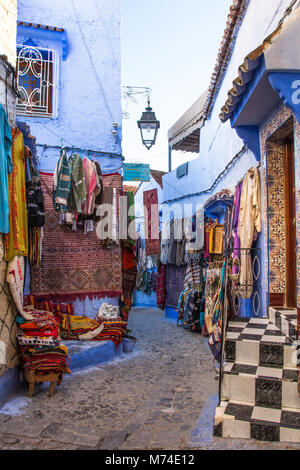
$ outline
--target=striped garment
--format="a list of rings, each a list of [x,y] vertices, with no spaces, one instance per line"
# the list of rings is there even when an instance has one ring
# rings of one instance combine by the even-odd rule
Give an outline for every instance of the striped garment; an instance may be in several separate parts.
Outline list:
[[[71,181],[71,176],[70,169],[66,152],[64,149],[61,152],[60,157],[54,174],[53,193],[52,192],[53,205],[56,212],[67,212],[67,203],[70,191]]]

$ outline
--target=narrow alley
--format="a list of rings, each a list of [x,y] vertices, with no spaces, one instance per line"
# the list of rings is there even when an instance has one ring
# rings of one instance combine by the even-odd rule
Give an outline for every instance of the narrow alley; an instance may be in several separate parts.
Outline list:
[[[132,312],[129,326],[137,334],[138,342],[135,351],[121,357],[113,362],[65,376],[54,397],[48,398],[47,387],[40,386],[32,400],[27,398],[23,390],[0,410],[0,443],[2,449],[16,450],[21,449],[79,450],[180,449],[299,449],[300,445],[288,445],[247,440],[214,438],[212,433],[215,408],[218,401],[218,382],[215,378],[214,363],[205,338],[176,326],[176,321],[166,319],[160,310],[135,308]]]

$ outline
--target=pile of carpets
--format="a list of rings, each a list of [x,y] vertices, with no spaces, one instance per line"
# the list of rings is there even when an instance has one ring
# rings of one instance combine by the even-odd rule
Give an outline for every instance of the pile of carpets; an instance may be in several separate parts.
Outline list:
[[[42,310],[36,310],[33,305],[28,305],[24,307],[24,311],[28,316],[28,320],[19,315],[17,318],[17,337],[20,353],[20,360],[22,367],[26,370],[32,370],[38,375],[45,375],[51,373],[59,374],[59,378],[58,383],[60,383],[64,373],[70,373],[68,366],[68,350],[61,342],[59,325],[53,314]]]
[[[122,342],[122,338],[127,328],[127,323],[117,316],[108,320],[100,318],[98,313],[96,320],[85,316],[81,316],[59,312],[56,312],[56,319],[58,319],[60,326],[62,339],[71,340],[79,340],[102,341],[110,340],[117,346]]]

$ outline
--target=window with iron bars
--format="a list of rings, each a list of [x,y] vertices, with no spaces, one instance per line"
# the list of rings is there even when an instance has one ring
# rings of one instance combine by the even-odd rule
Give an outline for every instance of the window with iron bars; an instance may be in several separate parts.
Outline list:
[[[34,47],[32,46],[25,45],[21,46],[17,46],[17,83],[19,94],[17,102],[17,114],[36,117],[56,117],[57,113],[57,94],[58,72],[58,62],[57,53],[53,50]]]

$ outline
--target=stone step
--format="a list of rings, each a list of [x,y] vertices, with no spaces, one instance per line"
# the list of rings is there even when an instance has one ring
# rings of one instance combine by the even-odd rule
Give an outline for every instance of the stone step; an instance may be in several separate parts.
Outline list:
[[[295,443],[300,443],[300,411],[296,409],[284,407],[278,409],[249,405],[248,403],[235,401],[223,401],[216,409],[214,428],[214,436],[226,438],[254,439],[264,441],[275,441]]]
[[[296,347],[291,339],[282,334],[281,330],[267,319],[260,319],[254,318],[247,321],[237,321],[229,322],[228,329],[226,334],[225,351],[226,362],[246,363],[250,365],[265,367],[278,367],[291,368],[296,367],[297,360]]]
[[[292,341],[296,341],[298,339],[297,328],[297,309],[288,309],[284,308],[280,309],[279,308],[269,307],[269,318],[272,323],[282,331],[284,335],[291,339]]]
[[[300,410],[300,398],[298,392],[298,368],[265,367],[252,365],[243,363],[227,363],[224,368],[224,372],[222,384],[222,400],[231,400],[248,403],[252,405],[264,407],[272,407],[276,409],[283,407],[289,407]]]

